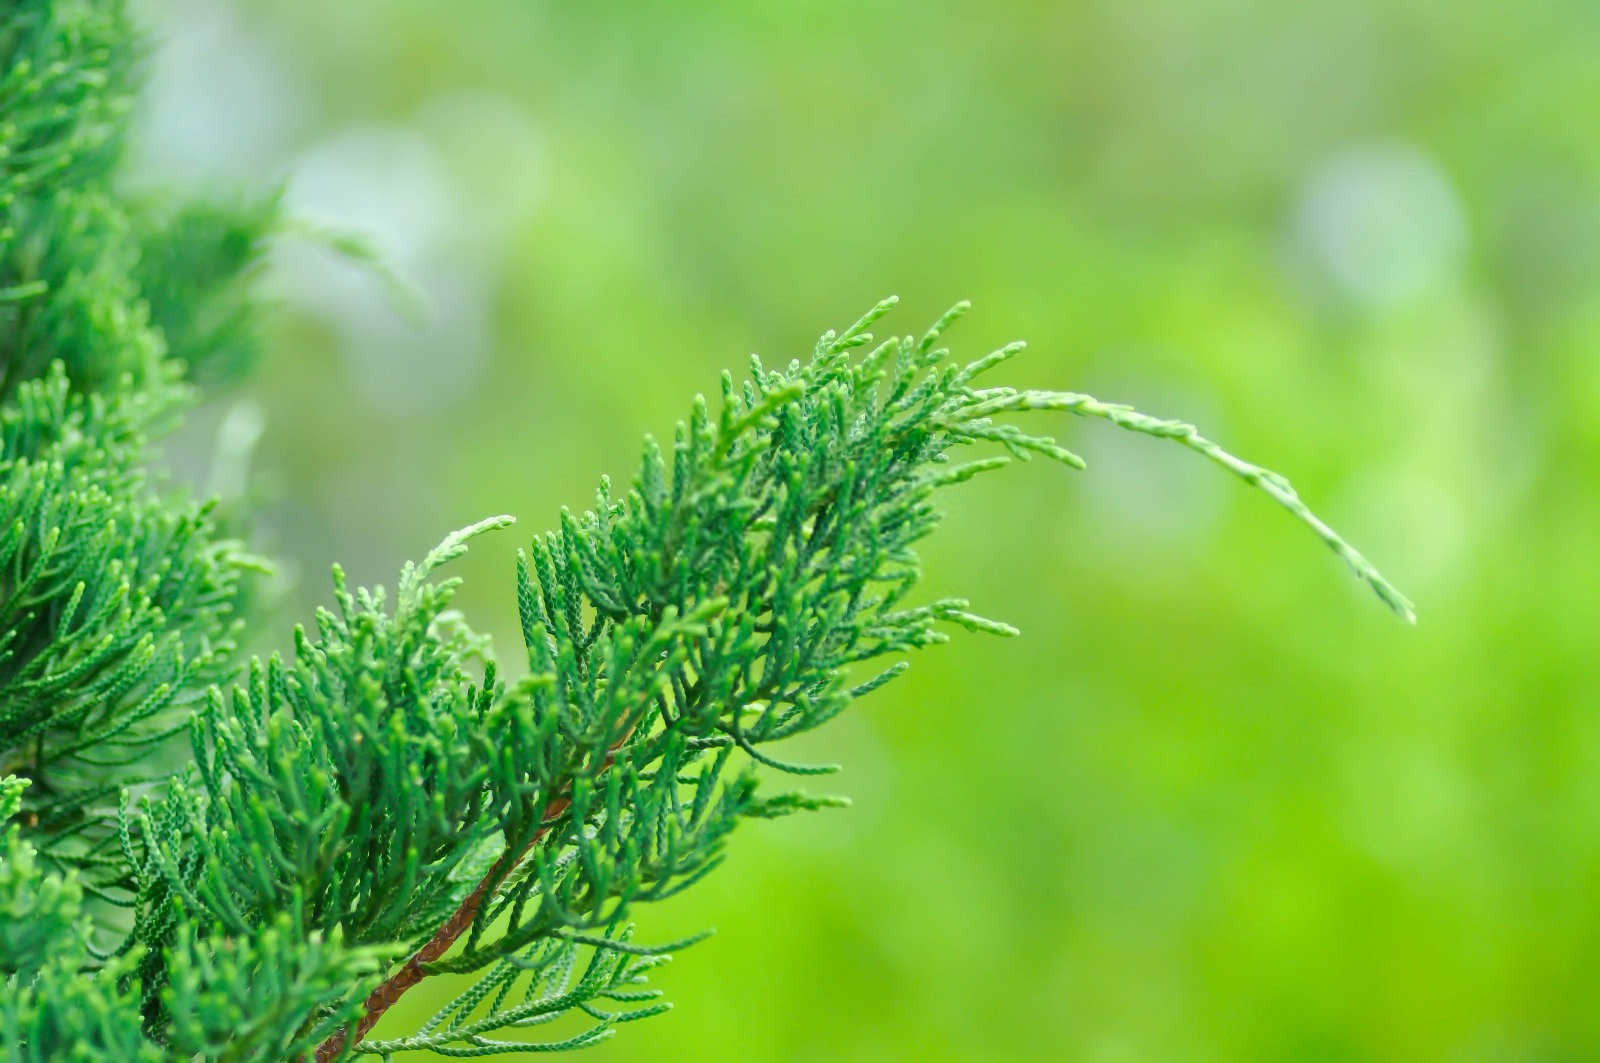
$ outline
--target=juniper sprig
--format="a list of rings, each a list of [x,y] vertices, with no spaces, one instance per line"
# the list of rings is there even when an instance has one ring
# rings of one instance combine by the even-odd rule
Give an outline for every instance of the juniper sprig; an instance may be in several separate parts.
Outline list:
[[[325,1060],[419,1049],[457,1057],[583,1047],[665,1009],[647,974],[688,942],[642,944],[631,921],[642,905],[691,887],[716,868],[738,823],[840,805],[840,798],[769,786],[773,775],[825,775],[832,766],[795,763],[779,744],[822,725],[906,670],[905,653],[944,641],[950,629],[1016,635],[958,598],[918,600],[918,543],[938,526],[943,490],[1034,455],[1078,469],[1082,460],[1013,416],[1058,411],[1181,443],[1259,488],[1307,525],[1403,618],[1411,605],[1276,474],[1235,457],[1191,427],[1076,394],[987,385],[1020,344],[962,364],[940,344],[961,303],[922,335],[874,341],[869,329],[895,305],[886,299],[843,332],[824,334],[808,359],[723,377],[716,402],[698,398],[668,446],[649,441],[625,490],[602,479],[593,506],[527,541],[511,580],[525,652],[511,679],[451,604],[458,583],[439,572],[508,516],[462,528],[401,574],[395,591],[350,588],[336,567],[331,601],[283,654],[241,663],[236,644],[257,559],[221,532],[214,507],[150,471],[150,449],[204,389],[247,369],[257,351],[248,281],[269,235],[282,230],[272,201],[239,207],[128,201],[111,182],[129,98],[135,44],[117,0],[18,0],[0,15],[0,789],[0,1039],[10,1060]],[[398,998],[426,977],[469,974],[468,987],[413,1031],[380,1041],[366,1035]]]
[[[367,994],[361,1020],[323,1043],[317,1058],[409,1048],[511,1051],[584,1043],[643,1011],[605,1011],[594,1001],[640,981],[652,955],[629,945],[632,907],[682,890],[715,867],[736,823],[837,803],[800,792],[764,793],[756,766],[807,776],[832,768],[787,762],[774,743],[819,726],[905,669],[900,659],[863,674],[862,666],[944,640],[947,625],[1009,636],[1013,628],[973,613],[965,600],[908,601],[919,577],[914,545],[937,525],[936,493],[1023,456],[1041,455],[1076,468],[1082,461],[1050,439],[994,418],[1011,410],[1064,410],[1188,444],[1266,490],[1330,542],[1398,613],[1410,616],[1403,597],[1301,504],[1285,480],[1231,456],[1184,425],[1149,418],[1078,394],[977,387],[978,378],[1021,350],[1016,344],[967,365],[951,364],[938,338],[965,308],[959,306],[923,335],[873,343],[867,328],[895,304],[887,299],[842,334],[825,334],[809,361],[769,370],[756,360],[742,385],[726,374],[717,410],[700,398],[667,450],[648,440],[631,488],[618,498],[603,479],[593,508],[534,538],[518,559],[516,591],[529,674],[503,685],[492,662],[471,668],[483,645],[445,611],[455,584],[429,578],[480,533],[510,523],[501,517],[458,532],[402,577],[391,612],[383,590],[350,593],[336,572],[336,610],[320,614],[314,634],[297,633],[294,660],[257,662],[229,699],[215,693],[193,728],[196,770],[131,817],[129,839],[148,896],[168,896],[235,937],[284,909],[304,914],[308,927],[358,945],[404,942],[414,951]],[[482,982],[414,1036],[370,1044],[360,1039],[407,989],[432,973],[477,973]],[[489,1038],[580,1006],[596,1020],[587,1033],[555,1043]],[[591,950],[587,974],[568,984],[578,945]],[[957,461],[963,447],[996,444],[1006,452]],[[154,951],[172,918],[158,917],[142,943]]]

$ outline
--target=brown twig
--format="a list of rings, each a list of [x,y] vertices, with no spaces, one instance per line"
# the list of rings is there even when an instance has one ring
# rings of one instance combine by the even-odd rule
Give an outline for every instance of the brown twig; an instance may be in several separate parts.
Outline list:
[[[570,798],[564,796],[554,800],[546,811],[545,819],[519,852],[503,854],[451,915],[425,944],[409,957],[399,969],[369,994],[364,1003],[362,1016],[356,1024],[353,1039],[358,1042],[406,991],[427,976],[423,965],[439,960],[472,923],[486,898],[522,860],[549,828],[570,807]],[[328,1063],[340,1055],[346,1047],[348,1030],[340,1030],[323,1041],[316,1050],[314,1063]]]
[[[473,922],[482,905],[498,886],[520,863],[554,823],[571,808],[570,780],[561,795],[552,800],[545,810],[543,820],[525,845],[513,855],[509,851],[501,856],[472,891],[426,943],[414,953],[387,979],[370,993],[363,1004],[363,1012],[354,1029],[353,1042],[359,1042],[407,990],[427,976],[424,966],[440,959]],[[345,1050],[349,1030],[340,1030],[323,1041],[315,1052],[314,1063],[329,1063]],[[598,770],[602,772],[612,765],[617,752],[633,733],[638,723],[636,719],[629,722],[623,733],[611,746]]]

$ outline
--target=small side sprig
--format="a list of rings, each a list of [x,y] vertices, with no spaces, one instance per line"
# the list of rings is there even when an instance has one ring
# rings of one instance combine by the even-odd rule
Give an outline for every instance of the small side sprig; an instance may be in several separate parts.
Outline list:
[[[1409,624],[1417,622],[1413,605],[1368,559],[1308,507],[1288,480],[1278,473],[1239,458],[1204,436],[1191,423],[1149,416],[1128,405],[1107,403],[1082,393],[1031,390],[1023,391],[1003,387],[977,390],[973,394],[975,405],[963,415],[989,415],[1015,411],[1061,410],[1083,417],[1105,420],[1131,432],[1172,441],[1201,454],[1261,490],[1302,522],[1345,562],[1360,580],[1368,584],[1386,606]]]
[[[667,1012],[672,1005],[659,999],[662,991],[646,986],[647,972],[671,960],[671,953],[693,942],[679,942],[657,947],[643,947],[632,942],[633,927],[625,926],[600,935],[569,934],[540,939],[519,953],[507,955],[495,963],[489,973],[446,1004],[414,1034],[400,1039],[362,1041],[354,1047],[358,1053],[384,1055],[401,1051],[433,1051],[443,1054],[487,1055],[520,1052],[543,1052],[582,1048],[613,1036],[619,1025]],[[551,1023],[574,1012],[581,1012],[591,1023],[577,1033],[554,1040],[503,1040],[489,1035],[507,1031],[521,1031]]]

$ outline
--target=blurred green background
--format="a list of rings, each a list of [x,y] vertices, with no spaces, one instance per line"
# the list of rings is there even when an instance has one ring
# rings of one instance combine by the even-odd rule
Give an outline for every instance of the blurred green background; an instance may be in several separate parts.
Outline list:
[[[265,281],[282,305],[262,372],[193,425],[186,445],[203,451],[215,424],[265,425],[248,483],[267,500],[261,539],[298,577],[271,645],[323,595],[328,561],[376,582],[468,520],[511,511],[524,525],[473,548],[461,604],[516,659],[511,560],[517,541],[589,499],[598,473],[630,474],[643,431],[663,432],[751,350],[786,360],[890,291],[905,299],[890,328],[917,330],[958,297],[977,305],[951,340],[970,356],[1020,335],[1033,344],[1005,382],[1089,391],[1191,419],[1237,451],[1280,468],[1419,603],[1419,627],[1399,625],[1284,513],[1188,454],[1099,425],[1059,425],[1090,471],[1019,466],[950,496],[948,524],[926,545],[927,594],[959,593],[1025,630],[1018,641],[957,638],[797,752],[842,761],[854,809],[744,829],[725,868],[673,903],[636,912],[644,941],[719,927],[659,978],[678,1007],[591,1052],[592,1060],[1588,1060],[1600,1058],[1600,732],[1591,662],[1600,621],[1600,8],[1591,3],[1263,2],[611,4],[150,0],[154,53],[131,181],[254,192],[284,181],[295,214],[367,234],[424,306],[410,321],[375,278],[302,241],[281,246]],[[379,1029],[402,1034],[444,991],[427,983]]]

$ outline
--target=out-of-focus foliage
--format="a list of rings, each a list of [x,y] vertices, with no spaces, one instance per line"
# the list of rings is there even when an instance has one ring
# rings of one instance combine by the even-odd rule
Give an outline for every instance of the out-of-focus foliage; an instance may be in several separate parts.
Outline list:
[[[163,293],[182,291],[192,317],[224,302],[227,279],[250,264],[248,252],[215,266],[198,255],[208,242],[189,227],[148,217],[112,188],[112,172],[128,115],[136,41],[118,3],[56,3],[28,0],[8,6],[0,25],[0,405],[0,773],[28,779],[18,822],[45,867],[79,867],[97,898],[128,885],[104,849],[113,842],[108,817],[119,788],[163,768],[161,741],[186,724],[186,704],[204,684],[227,674],[240,620],[234,613],[243,571],[255,563],[215,529],[211,505],[198,503],[148,471],[151,441],[170,430],[174,412],[192,399],[178,351],[209,352],[181,326],[168,333],[150,317],[168,302]],[[238,232],[264,232],[269,215],[258,210],[232,223]],[[170,248],[164,256],[149,256],[145,245]]]
[[[1304,559],[1300,532],[1172,454],[1098,434],[1068,440],[1101,475],[1069,480],[1034,469],[971,485],[926,553],[936,592],[984,588],[974,606],[1019,624],[1021,640],[939,649],[827,740],[854,809],[747,835],[728,869],[655,913],[660,940],[716,923],[723,932],[653,978],[679,1006],[593,1056],[702,1059],[1584,1059],[1600,1052],[1589,957],[1600,934],[1600,719],[1592,709],[1592,644],[1600,623],[1600,492],[1600,190],[1600,20],[1591,4],[1356,3],[815,4],[251,3],[162,4],[176,66],[158,69],[138,152],[149,181],[202,173],[287,180],[290,209],[369,230],[430,306],[416,329],[335,265],[286,253],[279,283],[298,306],[257,386],[269,422],[261,459],[279,480],[282,548],[316,571],[331,556],[371,583],[474,512],[539,514],[587,497],[594,468],[631,469],[637,428],[671,424],[687,380],[704,390],[751,342],[780,355],[881,290],[929,313],[966,293],[980,306],[968,342],[1032,341],[1021,384],[1080,387],[1194,419],[1244,453],[1268,455],[1419,602],[1419,627],[1398,629]],[[503,553],[486,546],[462,561],[461,605],[504,646],[519,638]],[[396,1037],[447,998],[443,978],[391,1015]],[[966,726],[975,704],[996,707],[982,734]]]

